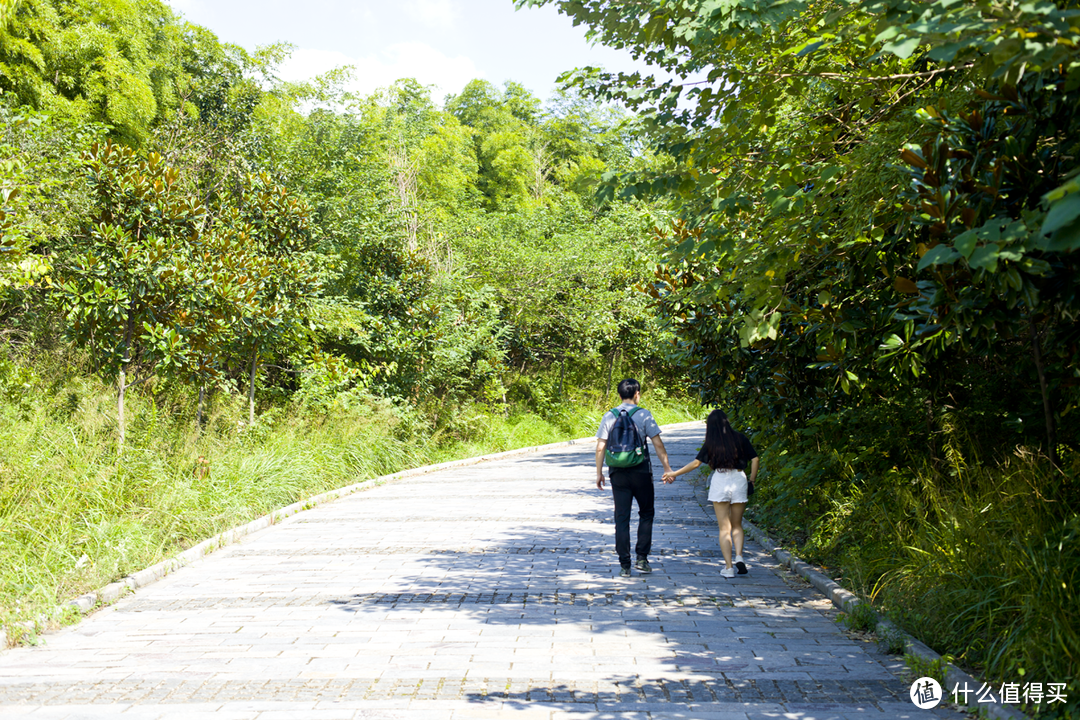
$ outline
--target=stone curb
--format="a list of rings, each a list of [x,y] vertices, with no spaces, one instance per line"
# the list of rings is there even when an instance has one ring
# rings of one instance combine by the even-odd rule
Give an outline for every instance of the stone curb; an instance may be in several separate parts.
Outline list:
[[[941,663],[943,657],[932,649],[877,613],[869,603],[844,588],[816,568],[773,543],[766,533],[748,521],[744,520],[744,527],[754,540],[760,544],[783,564],[810,583],[827,597],[839,609],[849,613],[862,604],[869,607],[877,619],[875,630],[879,637],[899,636],[904,640],[905,652],[914,656],[927,663]],[[992,691],[993,703],[980,703],[976,700],[965,703],[968,708],[988,717],[1004,720],[1027,720],[1029,716],[1014,708],[1001,703],[999,694]],[[949,693],[951,688],[962,685],[976,693],[984,684],[951,663],[946,663],[944,667],[945,675],[944,693]]]
[[[175,570],[190,564],[246,536],[269,527],[295,514],[360,491],[398,480],[453,468],[469,466],[500,459],[594,442],[595,436],[522,448],[414,468],[360,482],[313,496],[282,508],[241,526],[220,533],[174,556],[94,591],[79,596],[58,606],[54,616],[61,613],[67,608],[74,608],[81,614],[87,614],[101,604],[114,602],[128,592],[148,585],[164,577]],[[677,429],[701,425],[703,420],[663,425],[664,429]]]
[[[838,609],[849,613],[862,604],[869,607],[877,619],[875,630],[879,637],[898,636],[903,639],[906,653],[913,655],[926,663],[941,663],[942,657],[932,649],[877,613],[869,603],[844,588],[815,567],[803,561],[774,543],[767,534],[745,518],[742,523],[748,535],[771,554],[783,565],[807,581],[830,600]],[[1029,716],[1014,708],[1000,703],[999,693],[993,692],[994,703],[967,702],[967,707],[982,715],[1000,720],[1029,720]],[[949,693],[949,689],[959,684],[972,689],[974,695],[983,684],[951,663],[946,663],[945,668],[945,686],[942,692]],[[708,514],[707,490],[705,482],[693,484],[701,509]]]

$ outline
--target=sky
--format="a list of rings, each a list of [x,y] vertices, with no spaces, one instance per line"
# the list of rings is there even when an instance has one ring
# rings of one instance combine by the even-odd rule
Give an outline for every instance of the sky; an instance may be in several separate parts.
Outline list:
[[[257,46],[284,41],[296,46],[291,57],[278,71],[283,80],[304,80],[344,64],[356,67],[353,90],[367,94],[400,78],[411,77],[434,87],[433,99],[440,101],[446,94],[459,92],[470,79],[481,78],[501,86],[507,79],[520,83],[545,101],[557,87],[557,78],[562,72],[587,65],[601,66],[612,71],[646,69],[627,52],[588,44],[585,27],[574,27],[571,19],[558,13],[553,7],[514,9],[513,0],[306,0],[171,0],[170,5],[188,21],[207,27],[223,41],[254,50]]]

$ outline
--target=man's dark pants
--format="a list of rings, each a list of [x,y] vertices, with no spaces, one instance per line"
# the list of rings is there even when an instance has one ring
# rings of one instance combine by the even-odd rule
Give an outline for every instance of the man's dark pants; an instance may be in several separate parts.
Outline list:
[[[639,518],[635,551],[638,557],[647,557],[651,549],[652,529],[655,512],[654,503],[655,497],[651,464],[648,459],[638,466],[627,468],[610,468],[609,475],[615,507],[614,513],[616,544],[616,550],[622,567],[629,567],[632,562],[630,551],[630,531],[629,526],[633,501],[638,502]]]

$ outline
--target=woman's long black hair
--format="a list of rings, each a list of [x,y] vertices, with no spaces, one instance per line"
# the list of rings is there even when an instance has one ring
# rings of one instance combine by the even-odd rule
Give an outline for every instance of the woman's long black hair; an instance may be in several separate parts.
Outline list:
[[[718,409],[714,409],[706,419],[706,431],[703,448],[707,463],[713,470],[722,469],[737,469],[740,462],[740,445],[725,413]]]

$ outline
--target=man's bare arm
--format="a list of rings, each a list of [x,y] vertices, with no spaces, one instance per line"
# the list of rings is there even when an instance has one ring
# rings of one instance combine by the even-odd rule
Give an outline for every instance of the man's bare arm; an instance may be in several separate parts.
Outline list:
[[[665,473],[670,473],[672,470],[670,466],[665,446],[659,435],[657,435],[651,438],[654,447],[656,451],[657,455],[661,462]]]
[[[596,455],[595,459],[596,463],[597,479],[596,484],[598,489],[603,490],[604,486],[603,463],[607,440],[597,438]]]

